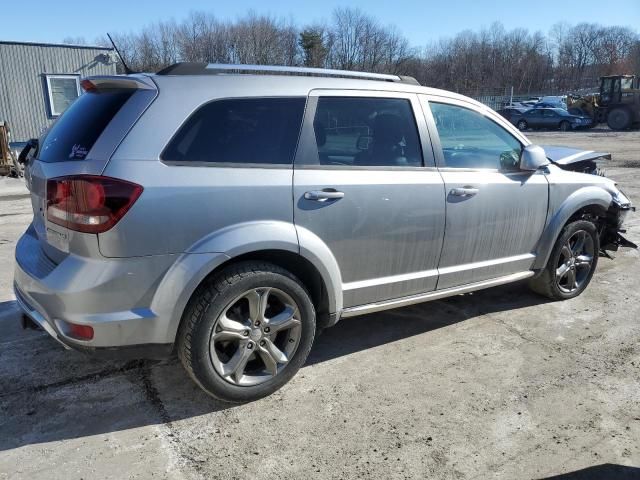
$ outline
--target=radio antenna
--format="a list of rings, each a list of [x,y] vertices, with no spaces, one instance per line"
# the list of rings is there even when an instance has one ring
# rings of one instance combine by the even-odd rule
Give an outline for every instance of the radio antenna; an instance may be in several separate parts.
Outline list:
[[[124,68],[126,74],[129,74],[138,73],[133,71],[129,68],[120,52],[115,44],[115,43],[109,33],[107,33],[107,37],[108,37],[120,60]]]

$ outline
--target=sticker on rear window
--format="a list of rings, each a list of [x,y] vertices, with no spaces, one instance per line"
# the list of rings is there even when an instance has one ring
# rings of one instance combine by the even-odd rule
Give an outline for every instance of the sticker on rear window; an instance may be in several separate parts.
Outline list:
[[[88,152],[87,148],[86,148],[79,144],[76,144],[72,146],[71,152],[69,156],[70,159],[83,159],[87,156]]]

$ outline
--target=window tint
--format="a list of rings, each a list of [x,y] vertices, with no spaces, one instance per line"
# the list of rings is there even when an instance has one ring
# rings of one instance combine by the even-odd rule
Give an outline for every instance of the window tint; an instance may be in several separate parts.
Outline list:
[[[42,162],[57,162],[73,160],[83,160],[88,154],[96,140],[123,105],[132,95],[134,90],[105,90],[84,93],[74,101],[52,126],[41,141],[38,157]]]
[[[323,165],[366,166],[422,166],[422,156],[418,133],[410,101],[405,99],[334,97],[321,97],[318,101],[314,122],[314,127],[319,163]]]
[[[453,105],[434,103],[430,104],[435,120],[444,156],[445,166],[459,168],[485,168],[511,170],[518,168],[521,149],[521,143],[501,126],[481,114],[469,109]]]
[[[190,117],[170,142],[161,156],[164,161],[182,161],[224,163],[259,164],[292,164],[302,119],[306,98],[245,98],[214,101],[203,106]]]

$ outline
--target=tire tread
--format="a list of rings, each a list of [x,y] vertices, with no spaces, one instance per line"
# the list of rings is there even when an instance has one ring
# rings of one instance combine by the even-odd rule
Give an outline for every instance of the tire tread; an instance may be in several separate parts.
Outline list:
[[[262,273],[269,273],[282,275],[297,283],[310,299],[309,293],[304,284],[289,271],[277,265],[264,261],[246,261],[231,265],[206,279],[195,291],[185,310],[177,337],[177,354],[186,371],[193,381],[209,394],[221,400],[231,403],[238,403],[242,402],[218,397],[203,385],[199,380],[195,370],[194,339],[194,332],[199,324],[205,317],[208,309],[215,301],[217,296],[221,294],[224,290],[231,287],[239,281],[250,276]],[[312,345],[312,341],[308,346],[307,351],[303,353],[306,359]]]

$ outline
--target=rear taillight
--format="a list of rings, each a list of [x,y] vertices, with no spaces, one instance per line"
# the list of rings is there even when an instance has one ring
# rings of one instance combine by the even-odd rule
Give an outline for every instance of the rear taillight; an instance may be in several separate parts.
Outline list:
[[[85,79],[80,82],[80,84],[84,91],[88,92],[97,91],[97,88],[95,84],[89,80]]]
[[[68,322],[63,322],[66,324],[67,328],[66,334],[71,337],[81,340],[92,340],[94,336],[94,331],[92,327],[87,325],[81,325]]]
[[[47,219],[51,222],[75,231],[87,233],[102,233],[113,227],[125,214],[139,197],[143,190],[141,186],[127,181],[103,176],[79,175],[53,178],[47,181]]]

